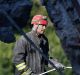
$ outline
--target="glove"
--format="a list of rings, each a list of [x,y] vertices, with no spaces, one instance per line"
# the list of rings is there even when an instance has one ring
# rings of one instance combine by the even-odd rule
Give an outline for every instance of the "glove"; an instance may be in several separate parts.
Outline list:
[[[65,66],[57,61],[57,59],[50,59],[50,61],[52,61],[55,66],[59,69],[64,69]],[[48,66],[51,68],[52,66],[49,64]]]
[[[27,69],[29,70],[23,72],[21,75],[31,75],[32,72],[31,69]]]

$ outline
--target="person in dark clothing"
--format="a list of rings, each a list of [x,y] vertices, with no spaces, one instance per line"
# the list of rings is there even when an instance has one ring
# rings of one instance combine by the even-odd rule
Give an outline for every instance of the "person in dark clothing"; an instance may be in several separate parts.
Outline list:
[[[22,35],[16,42],[16,43],[13,50],[13,63],[15,67],[15,75],[37,75],[45,71],[45,66],[49,64],[48,63],[36,49],[35,51],[35,49]],[[49,49],[48,40],[46,36],[45,37],[44,32],[48,23],[47,18],[46,16],[40,15],[35,15],[32,19],[31,23],[33,26],[32,31],[31,31],[25,34],[34,42],[34,43],[39,49],[40,47],[40,49],[47,57],[47,59],[49,55],[48,54]]]

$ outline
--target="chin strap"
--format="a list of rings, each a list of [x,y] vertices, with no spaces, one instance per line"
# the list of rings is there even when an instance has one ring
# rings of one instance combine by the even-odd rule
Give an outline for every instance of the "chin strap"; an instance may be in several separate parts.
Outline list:
[[[52,69],[47,71],[40,74],[38,75],[44,75],[44,74],[57,70],[54,68]],[[72,67],[64,67],[63,70],[66,69],[72,69]]]

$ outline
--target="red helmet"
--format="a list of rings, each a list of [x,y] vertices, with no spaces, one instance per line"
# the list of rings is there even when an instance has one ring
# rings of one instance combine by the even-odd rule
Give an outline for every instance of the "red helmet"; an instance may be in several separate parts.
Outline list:
[[[35,15],[32,19],[31,24],[36,25],[34,24],[38,25],[40,24],[43,25],[47,25],[48,24],[47,17],[48,16],[39,15]]]

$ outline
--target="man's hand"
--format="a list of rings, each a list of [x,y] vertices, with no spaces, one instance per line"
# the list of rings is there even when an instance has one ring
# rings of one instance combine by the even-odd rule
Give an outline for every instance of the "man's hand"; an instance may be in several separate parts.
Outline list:
[[[52,61],[57,68],[60,69],[64,69],[65,66],[57,61],[57,59],[50,59],[50,61]],[[49,64],[48,65],[51,69],[52,66]]]
[[[21,75],[30,75],[32,73],[31,69],[28,69],[28,70],[22,73]]]

